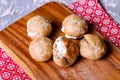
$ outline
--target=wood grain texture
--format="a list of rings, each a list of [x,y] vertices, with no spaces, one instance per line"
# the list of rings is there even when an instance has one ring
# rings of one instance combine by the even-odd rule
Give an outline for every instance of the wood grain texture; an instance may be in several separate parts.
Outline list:
[[[90,60],[83,58],[79,56],[75,64],[70,67],[64,68],[58,66],[54,63],[52,59],[46,62],[37,62],[30,57],[28,49],[29,45],[29,44],[31,40],[32,39],[27,36],[26,28],[26,24],[27,20],[36,15],[40,15],[43,16],[52,22],[53,28],[52,34],[49,37],[54,41],[58,36],[63,35],[65,35],[60,31],[61,27],[61,24],[65,17],[73,13],[65,7],[65,6],[55,2],[50,2],[42,6],[36,10],[29,14],[12,24],[2,31],[0,33],[0,38],[1,42],[0,43],[0,47],[3,47],[8,54],[17,64],[21,66],[26,73],[34,80],[119,80],[120,78],[120,50],[117,48],[112,44],[105,39],[103,38],[105,41],[107,45],[108,51],[107,49],[107,53],[103,59],[95,61]],[[91,30],[90,33],[99,35],[102,36],[96,32]],[[78,42],[77,40],[74,42]]]

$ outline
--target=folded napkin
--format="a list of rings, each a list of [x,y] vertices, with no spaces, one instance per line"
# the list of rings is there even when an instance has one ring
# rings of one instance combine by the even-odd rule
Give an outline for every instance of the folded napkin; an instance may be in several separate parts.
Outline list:
[[[1,47],[0,50],[0,80],[31,80],[31,79],[23,70],[23,69],[18,66],[7,54]]]
[[[114,21],[104,10],[98,2],[97,0],[78,0],[73,3],[69,5],[68,6],[69,10],[70,9],[75,13],[82,17],[89,23],[93,25],[93,29],[97,30],[97,31],[103,35],[103,36],[114,44],[118,47],[120,48],[120,25],[114,22]]]

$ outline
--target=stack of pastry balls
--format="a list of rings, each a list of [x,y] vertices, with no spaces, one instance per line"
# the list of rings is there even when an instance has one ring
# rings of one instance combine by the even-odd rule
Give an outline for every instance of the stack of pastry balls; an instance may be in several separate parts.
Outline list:
[[[37,15],[28,20],[27,24],[27,28],[28,36],[29,36],[33,39],[30,43],[29,50],[31,56],[34,60],[42,62],[45,61],[47,61],[53,57],[53,61],[58,65],[62,67],[66,67],[70,66],[75,63],[76,59],[78,58],[79,54],[79,52],[81,56],[92,60],[96,60],[100,59],[105,55],[106,51],[106,45],[102,39],[99,36],[87,33],[86,35],[86,33],[88,30],[88,26],[84,19],[76,15],[70,15],[65,18],[62,23],[62,26],[61,31],[66,35],[64,36],[60,36],[53,42],[50,38],[46,37],[49,36],[52,31],[52,26],[50,22],[46,19],[43,17],[39,15]],[[78,39],[80,40],[79,45],[73,42],[72,39]]]

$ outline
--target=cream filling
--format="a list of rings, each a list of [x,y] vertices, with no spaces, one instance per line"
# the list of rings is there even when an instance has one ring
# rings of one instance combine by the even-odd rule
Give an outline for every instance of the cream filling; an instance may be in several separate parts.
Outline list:
[[[64,32],[64,26],[62,26],[61,31]]]
[[[70,36],[66,34],[65,33],[65,37],[75,39],[79,38],[81,37]]]
[[[60,54],[63,55],[66,53],[66,49],[63,43],[61,42],[57,42],[56,45],[57,43],[57,48]]]
[[[82,37],[70,36],[66,34],[65,35],[66,38],[70,38],[75,39],[80,38]],[[64,32],[64,26],[62,26],[61,31]]]
[[[28,36],[33,37],[37,35],[37,33],[33,33],[27,30]]]
[[[57,49],[59,52],[59,54],[63,56],[66,52],[66,49],[63,42],[61,40],[62,37],[61,36],[56,39],[57,43],[56,41]]]

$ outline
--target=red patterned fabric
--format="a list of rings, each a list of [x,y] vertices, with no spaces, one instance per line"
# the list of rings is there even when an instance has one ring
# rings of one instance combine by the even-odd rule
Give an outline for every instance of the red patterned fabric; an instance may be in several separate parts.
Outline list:
[[[108,15],[100,5],[97,0],[77,0],[77,1],[69,5],[68,6],[69,10],[70,9],[75,13],[82,17],[89,23],[93,24],[93,28],[95,29],[110,41],[118,47],[120,48],[120,25],[116,24],[113,19],[109,16]]]
[[[24,69],[22,69],[8,56],[5,51],[4,52],[2,48],[0,48],[0,80],[31,80],[31,78],[22,70]]]
[[[69,5],[68,4],[68,8],[72,10],[72,11],[85,19],[88,23],[93,24],[93,28],[99,32],[104,36],[118,47],[120,48],[120,25],[116,24],[111,17],[106,14],[106,12],[105,12],[97,1],[98,0],[77,0],[77,1]],[[2,50],[2,48],[0,48],[0,80],[31,80],[31,79],[17,64],[7,55],[5,51]]]

